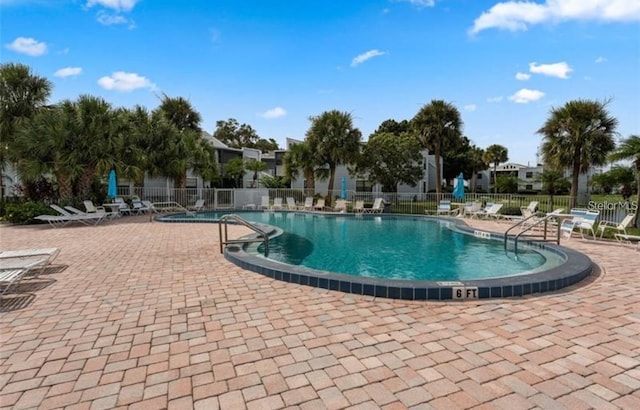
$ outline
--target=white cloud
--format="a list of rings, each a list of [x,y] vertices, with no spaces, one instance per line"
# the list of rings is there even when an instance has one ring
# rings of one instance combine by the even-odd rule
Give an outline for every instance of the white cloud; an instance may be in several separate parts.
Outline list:
[[[107,8],[109,8],[119,12],[123,11],[127,12],[133,9],[138,0],[88,0],[86,6],[91,7],[97,5]]]
[[[12,43],[6,44],[6,48],[14,51],[18,53],[25,54],[31,56],[39,56],[45,54],[47,50],[47,46],[45,42],[40,42],[32,38],[18,37]]]
[[[148,79],[135,73],[130,73],[119,71],[114,73],[110,76],[106,76],[102,77],[98,80],[98,84],[103,88],[109,90],[114,90],[122,92],[130,92],[137,89],[145,88],[153,90],[157,87]]]
[[[503,97],[502,96],[499,96],[495,97],[491,97],[487,98],[487,102],[492,103],[497,103],[502,101],[503,99]]]
[[[477,105],[475,104],[467,104],[469,105],[465,105],[464,108],[467,111],[476,111],[477,107]]]
[[[523,104],[539,100],[545,95],[543,91],[535,90],[524,88],[518,91],[514,94],[509,97],[509,101],[510,100],[516,103]]]
[[[428,7],[433,7],[435,4],[435,0],[394,0],[397,2],[406,2],[411,4],[419,8]]]
[[[547,0],[543,3],[536,3],[529,1],[507,1],[496,4],[487,11],[483,12],[474,22],[473,27],[469,30],[470,34],[475,34],[483,30],[492,28],[505,29],[511,31],[524,31],[533,25],[545,22],[559,22],[571,20],[615,22],[613,21],[627,22],[640,20],[640,1],[636,0]]]
[[[54,76],[62,78],[73,77],[71,76],[76,76],[82,73],[82,68],[80,67],[68,67],[57,70],[54,74]]]
[[[600,56],[597,59],[596,57],[595,63],[603,63],[607,61],[608,60],[604,57]]]
[[[270,109],[259,115],[263,118],[268,119],[273,119],[283,117],[287,114],[286,110],[281,107],[276,107],[271,109]]]
[[[354,67],[372,58],[379,56],[381,56],[387,54],[376,49],[373,49],[359,55],[352,59],[351,66]]]
[[[531,75],[526,73],[518,72],[515,76],[516,79],[521,81],[525,81],[530,79]]]
[[[110,14],[104,11],[99,11],[97,14],[97,21],[101,24],[109,26],[110,25],[125,24],[129,23],[129,20],[123,16],[119,14]]]
[[[561,62],[552,64],[542,64],[538,65],[534,62],[529,64],[530,72],[558,78],[566,79],[568,78],[568,74],[574,70],[565,62]]]

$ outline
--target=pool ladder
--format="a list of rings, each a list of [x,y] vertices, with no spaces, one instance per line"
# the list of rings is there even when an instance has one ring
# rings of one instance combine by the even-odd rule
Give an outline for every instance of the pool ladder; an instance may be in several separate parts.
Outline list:
[[[219,220],[219,224],[220,252],[224,253],[224,246],[230,244],[241,243],[264,242],[265,256],[268,256],[269,250],[269,238],[267,233],[253,224],[235,214],[225,214]],[[258,236],[254,238],[240,239],[228,239],[228,232],[227,228],[229,221],[245,226],[258,234]]]
[[[533,236],[539,238],[545,241],[547,240],[548,226],[548,220],[554,217],[554,214],[549,214],[540,219],[537,214],[533,214],[515,224],[505,231],[504,238],[504,246],[505,252],[507,249],[507,245],[509,237],[509,232],[515,228],[519,226],[523,225],[528,221],[532,219],[539,218],[538,220],[527,226],[518,233],[513,237],[514,241],[514,251],[516,258],[518,253],[518,241],[521,235],[533,229],[537,226],[543,224],[544,226],[543,232],[541,236]],[[558,234],[556,241],[559,246],[559,235]]]

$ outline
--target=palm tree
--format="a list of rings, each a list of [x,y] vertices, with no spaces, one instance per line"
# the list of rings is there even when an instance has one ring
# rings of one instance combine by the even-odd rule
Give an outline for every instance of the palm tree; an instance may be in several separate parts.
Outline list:
[[[630,135],[627,139],[623,139],[618,145],[616,149],[608,156],[609,161],[627,160],[631,161],[634,169],[636,180],[637,198],[635,210],[634,224],[637,228],[640,224],[640,156],[640,136],[636,135]]]
[[[497,179],[497,164],[508,161],[508,152],[507,148],[501,145],[497,144],[493,144],[488,147],[485,151],[483,158],[486,163],[493,164],[494,184],[494,193],[497,193]]]
[[[472,172],[471,183],[471,189],[474,193],[476,191],[477,179],[477,172],[487,169],[488,163],[484,158],[485,151],[481,148],[474,145],[469,150],[467,154],[467,159]]]
[[[334,186],[336,166],[340,165],[354,163],[359,153],[360,149],[361,131],[353,127],[353,121],[350,113],[334,110],[324,112],[318,116],[310,118],[311,126],[307,133],[307,141],[312,152],[316,155],[317,159],[316,163],[327,165],[329,172],[328,193],[327,206],[331,206],[331,196]]]
[[[569,184],[562,171],[557,169],[546,169],[538,176],[537,180],[542,183],[542,192],[543,192],[549,195],[550,203],[549,207],[552,209],[554,208],[554,195],[566,190]]]
[[[254,159],[248,159],[245,164],[245,170],[253,172],[252,186],[250,187],[255,188],[256,184],[258,178],[258,174],[267,170],[267,166],[264,162]]]
[[[2,149],[0,149],[0,199],[4,194],[4,183],[3,172],[7,161],[13,161],[17,160],[14,147],[17,129],[19,122],[32,117],[45,105],[47,100],[50,95],[52,86],[48,79],[34,75],[27,65],[13,63],[0,64],[0,136]]]
[[[460,113],[456,107],[452,104],[441,100],[432,100],[429,104],[424,106],[411,121],[414,130],[423,148],[428,150],[435,155],[436,181],[436,192],[439,196],[442,190],[442,186],[441,157],[450,149],[460,142],[463,124]]]
[[[285,175],[290,182],[298,178],[300,172],[303,175],[308,192],[304,194],[312,197],[314,193],[315,179],[318,169],[325,171],[327,168],[318,168],[316,162],[317,159],[307,142],[303,141],[289,146],[288,150],[283,159],[283,164]],[[321,175],[326,178],[326,175]]]
[[[245,167],[245,163],[241,157],[237,157],[232,159],[225,164],[225,176],[232,179],[236,188],[239,188],[240,182],[246,171]]]
[[[570,198],[570,209],[575,206],[578,190],[578,179],[580,174],[588,171],[589,167],[593,165],[602,165],[607,161],[607,156],[615,147],[614,138],[618,122],[616,118],[610,115],[606,108],[607,102],[602,102],[586,100],[571,100],[561,107],[552,109],[549,117],[545,123],[537,132],[543,136],[542,152],[545,165],[560,169],[569,166],[572,176]]]

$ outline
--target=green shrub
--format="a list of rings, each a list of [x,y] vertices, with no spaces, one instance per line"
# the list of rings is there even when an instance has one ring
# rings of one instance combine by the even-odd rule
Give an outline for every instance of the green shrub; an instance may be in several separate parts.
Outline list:
[[[18,203],[7,203],[5,206],[5,212],[4,219],[13,224],[24,224],[37,222],[33,218],[36,216],[46,214],[54,214],[53,210],[48,206],[42,202],[38,202],[28,201],[30,202]]]

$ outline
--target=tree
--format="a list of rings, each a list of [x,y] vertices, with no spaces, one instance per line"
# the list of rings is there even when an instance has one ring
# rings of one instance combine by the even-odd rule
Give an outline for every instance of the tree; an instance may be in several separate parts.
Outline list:
[[[324,164],[328,167],[329,173],[328,192],[327,205],[330,206],[332,193],[334,186],[336,166],[341,165],[354,163],[358,156],[360,151],[361,132],[353,126],[353,121],[350,113],[334,110],[324,112],[318,116],[310,118],[311,126],[306,134],[308,143],[313,153],[318,157],[314,163]]]
[[[194,109],[189,101],[181,97],[170,98],[164,93],[162,101],[158,109],[175,128],[179,133],[166,135],[174,140],[169,142],[170,153],[172,151],[173,157],[170,161],[170,175],[174,180],[176,188],[184,188],[186,184],[186,174],[188,169],[195,169],[203,170],[211,168],[214,162],[213,158],[207,158],[206,154],[211,152],[203,144],[200,114]],[[196,155],[198,153],[203,155]]]
[[[414,130],[422,146],[435,155],[436,179],[436,191],[439,195],[442,190],[441,157],[453,147],[460,143],[461,133],[463,124],[459,111],[453,104],[440,100],[432,100],[429,104],[424,106],[411,121]]]
[[[306,141],[290,144],[289,148],[283,159],[283,165],[285,177],[290,183],[297,178],[302,172],[308,192],[306,194],[313,197],[316,177],[323,179],[327,177],[326,168],[321,168],[317,162],[317,158],[310,146]]]
[[[17,159],[15,152],[15,144],[16,132],[19,122],[33,117],[45,104],[51,92],[52,86],[48,79],[34,75],[28,66],[17,63],[5,63],[0,65],[0,146],[4,147],[0,151],[0,199],[4,194],[4,180],[3,173],[7,161],[13,161]]]
[[[277,142],[271,138],[269,140],[260,138],[256,131],[249,124],[239,124],[236,119],[231,118],[225,121],[221,120],[216,122],[216,129],[213,136],[220,141],[230,147],[235,148],[253,148],[261,150],[262,153],[273,151],[279,149]]]
[[[494,184],[494,193],[497,193],[498,189],[497,167],[499,163],[508,161],[508,152],[507,148],[501,145],[497,144],[493,144],[486,148],[483,158],[486,163],[493,164]]]
[[[401,135],[405,133],[411,133],[411,124],[408,120],[403,120],[399,122],[393,119],[388,119],[383,121],[378,128],[374,133],[376,134],[383,133],[391,133],[397,135]]]
[[[636,135],[632,135],[626,139],[623,139],[609,156],[609,160],[615,161],[620,160],[630,160],[634,169],[636,180],[637,200],[636,202],[634,224],[636,227],[640,226],[640,149],[640,136]]]
[[[370,181],[382,184],[384,192],[397,192],[398,183],[404,183],[414,187],[424,174],[422,163],[422,156],[420,152],[420,145],[415,136],[408,134],[397,135],[387,132],[373,133],[364,147],[358,167],[358,172],[368,172]]]
[[[245,167],[245,163],[241,157],[236,157],[227,162],[225,166],[225,176],[233,181],[236,188],[240,188],[240,183],[246,171]]]
[[[578,179],[580,174],[588,171],[589,167],[593,165],[602,165],[606,162],[608,154],[615,148],[614,137],[618,123],[617,119],[611,116],[606,108],[608,103],[588,100],[571,100],[561,107],[552,109],[549,117],[545,123],[537,132],[543,136],[542,153],[545,165],[560,169],[567,167],[571,170],[571,177],[570,208],[575,207],[578,191]]]
[[[516,193],[518,189],[518,180],[515,176],[502,175],[498,177],[496,182],[494,186],[494,192],[505,193]]]
[[[550,196],[550,208],[554,209],[554,196],[567,191],[570,185],[570,184],[564,176],[563,171],[556,169],[547,169],[537,176],[537,180],[542,183],[542,191]]]
[[[471,173],[471,189],[474,193],[476,191],[477,179],[477,174],[478,172],[486,169],[489,164],[485,159],[484,155],[486,151],[474,145],[472,145],[467,153],[467,159]]]
[[[254,188],[256,187],[256,183],[258,179],[258,174],[267,170],[267,164],[261,161],[254,159],[248,159],[245,164],[245,170],[248,171],[253,172],[252,186],[250,187]]]

